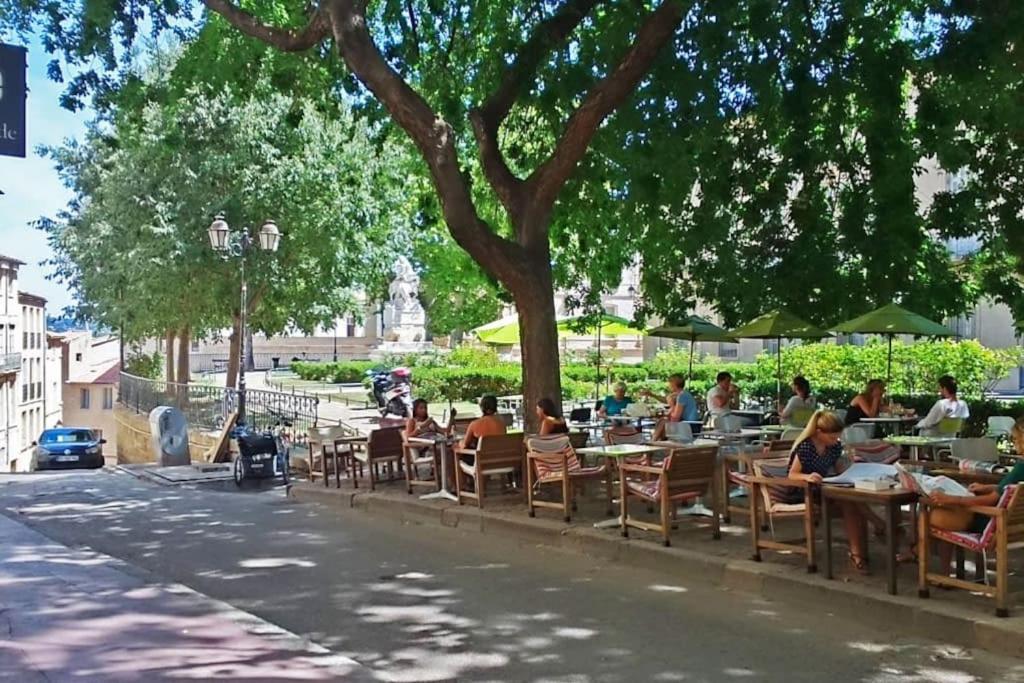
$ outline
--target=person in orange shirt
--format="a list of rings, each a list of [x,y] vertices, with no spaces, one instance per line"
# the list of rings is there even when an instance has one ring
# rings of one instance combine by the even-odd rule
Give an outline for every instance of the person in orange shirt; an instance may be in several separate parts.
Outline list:
[[[467,450],[476,448],[480,437],[495,435],[503,435],[507,433],[507,428],[505,423],[498,414],[496,397],[492,395],[486,395],[481,398],[480,405],[482,416],[474,420],[470,423],[459,447]]]

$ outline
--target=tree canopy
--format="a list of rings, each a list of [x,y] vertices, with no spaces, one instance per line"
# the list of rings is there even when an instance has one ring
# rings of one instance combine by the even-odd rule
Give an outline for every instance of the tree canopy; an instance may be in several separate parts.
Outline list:
[[[270,335],[291,328],[309,332],[354,309],[353,294],[389,267],[393,236],[406,225],[399,191],[405,179],[394,174],[406,166],[394,145],[375,143],[369,125],[341,109],[328,119],[309,102],[276,93],[264,83],[244,96],[229,87],[194,86],[171,104],[147,103],[140,112],[93,126],[85,141],[49,150],[76,199],[64,214],[43,222],[56,256],[57,275],[71,286],[87,317],[113,328],[124,327],[127,339],[139,339],[188,325],[197,336],[228,327],[239,306],[239,271],[237,263],[222,261],[209,246],[206,231],[214,215],[223,211],[234,229],[249,226],[254,235],[264,220],[274,218],[285,234],[278,253],[272,256],[253,250],[248,259],[252,325]]]

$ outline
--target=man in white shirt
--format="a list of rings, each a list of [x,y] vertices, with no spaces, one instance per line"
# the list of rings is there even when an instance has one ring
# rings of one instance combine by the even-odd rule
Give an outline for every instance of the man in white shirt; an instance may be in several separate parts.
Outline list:
[[[927,415],[921,420],[916,425],[921,435],[934,436],[939,434],[938,427],[942,421],[947,418],[967,419],[970,415],[967,403],[958,399],[957,394],[958,388],[955,380],[952,376],[946,375],[938,379],[940,398],[933,406]]]
[[[712,418],[731,413],[730,402],[734,389],[731,373],[726,372],[719,372],[716,378],[716,385],[711,388],[708,392],[706,398],[708,412]]]

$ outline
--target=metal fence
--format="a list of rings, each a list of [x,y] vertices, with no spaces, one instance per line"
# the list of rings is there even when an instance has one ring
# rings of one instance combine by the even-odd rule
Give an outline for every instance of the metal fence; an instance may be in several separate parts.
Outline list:
[[[210,430],[221,428],[228,415],[237,409],[238,393],[235,389],[199,384],[182,384],[143,378],[121,372],[118,403],[140,414],[147,414],[158,406],[174,406],[183,412],[190,426]],[[308,429],[318,425],[318,397],[307,394],[295,394],[262,390],[246,390],[247,422],[256,429],[265,429],[280,421],[292,422],[292,432],[298,437],[303,437]]]

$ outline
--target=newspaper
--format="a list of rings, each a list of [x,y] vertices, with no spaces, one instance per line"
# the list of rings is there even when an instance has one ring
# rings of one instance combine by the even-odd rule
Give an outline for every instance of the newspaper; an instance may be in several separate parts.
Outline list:
[[[827,484],[852,487],[856,481],[885,481],[894,482],[899,472],[895,466],[878,463],[854,463],[844,470],[841,474],[823,479],[823,483]]]
[[[899,478],[903,487],[914,491],[920,495],[927,497],[937,491],[944,493],[951,496],[964,497],[974,495],[964,485],[946,476],[933,476],[911,472],[900,466],[895,466],[899,471]]]

